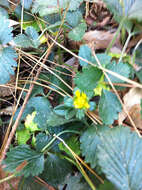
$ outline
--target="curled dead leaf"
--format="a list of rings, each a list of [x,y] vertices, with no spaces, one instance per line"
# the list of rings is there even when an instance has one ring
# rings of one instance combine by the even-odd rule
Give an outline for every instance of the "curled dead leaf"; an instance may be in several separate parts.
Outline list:
[[[138,88],[134,88],[130,89],[128,93],[127,92],[123,98],[125,108],[134,122],[137,128],[142,129],[142,120],[140,112],[141,109],[140,104],[142,97],[142,89]],[[130,121],[127,119],[127,115],[124,110],[123,108],[123,111],[119,114],[119,118],[118,122],[120,126],[126,118],[126,122],[131,125]]]
[[[140,110],[141,112],[141,108],[140,104],[136,104],[132,106],[129,112],[130,117],[131,117],[135,124],[137,128],[142,129],[142,120]],[[129,119],[126,119],[126,122],[131,125],[131,121],[130,123]]]

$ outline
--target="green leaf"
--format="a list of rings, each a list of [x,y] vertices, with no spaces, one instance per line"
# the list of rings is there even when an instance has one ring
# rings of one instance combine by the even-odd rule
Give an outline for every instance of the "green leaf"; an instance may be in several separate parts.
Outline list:
[[[89,66],[86,67],[84,67],[82,73],[78,73],[75,78],[75,80],[74,78],[75,83],[79,89],[87,94],[87,96],[91,96],[95,93],[93,91],[95,87],[96,89],[97,83],[101,77],[102,73],[102,71],[95,67]]]
[[[9,4],[8,0],[1,0],[0,2],[0,6],[1,5],[5,7],[9,8]]]
[[[24,48],[30,48],[28,47],[38,48],[39,44],[40,46],[39,36],[36,30],[31,26],[27,27],[25,31],[26,35],[25,34],[21,34],[17,35],[14,39],[14,43],[15,42],[17,46]]]
[[[47,128],[47,120],[52,111],[52,108],[49,101],[46,98],[38,96],[36,97],[32,97],[28,102],[21,118],[21,120],[24,120],[28,114],[31,114],[34,110],[36,113],[36,114],[34,118],[33,122],[37,124],[37,127],[41,130],[43,130]],[[17,111],[14,117],[14,121],[15,120],[21,108],[21,106]]]
[[[98,189],[96,190],[117,190],[112,183],[109,182],[105,180],[104,183],[104,184],[99,185]]]
[[[34,108],[36,112],[36,115],[34,119],[34,122],[37,123],[38,127],[38,128],[42,129],[46,129],[47,125],[47,120],[48,116],[51,112],[51,106],[49,102],[46,98],[42,97],[34,97],[30,99],[28,103],[29,106]]]
[[[90,190],[90,187],[88,185],[81,176],[82,175],[77,175],[73,176],[69,175],[71,176],[68,176],[64,182],[64,185],[60,185],[59,188],[59,190],[63,190],[65,185],[66,185],[66,190]]]
[[[21,2],[22,7],[24,5],[24,8],[28,10],[29,10],[32,4],[33,0],[24,0],[24,2],[23,4],[23,0],[20,0]]]
[[[24,175],[26,177],[31,176],[29,175],[34,176],[38,175],[43,171],[44,167],[44,158],[43,154],[42,154],[31,149],[30,148],[28,145],[21,145],[11,149],[10,152],[7,153],[7,157],[4,161],[4,162],[2,163],[6,165],[5,170],[11,172],[16,172],[16,168],[25,161],[27,162],[27,165],[20,171],[20,175]]]
[[[69,139],[65,140],[66,143],[72,150],[74,152],[78,155],[80,155],[80,144],[78,140],[78,137],[74,136],[70,137]],[[58,145],[60,150],[66,152],[69,156],[73,157],[73,156],[69,150],[67,149],[63,143],[61,143]]]
[[[34,122],[34,118],[35,118],[37,113],[36,112],[35,110],[33,113],[32,111],[32,113],[27,115],[25,122],[25,128],[27,129],[32,133],[33,133],[40,130],[37,126],[37,123]]]
[[[77,10],[79,8],[80,4],[83,2],[83,0],[62,0],[67,2],[67,5],[69,3],[69,9],[71,11]],[[63,2],[64,3],[64,2]],[[67,6],[68,6],[68,5]]]
[[[85,116],[85,110],[83,109],[77,109],[76,116],[78,119],[82,120]]]
[[[80,139],[81,145],[80,147],[82,151],[82,155],[85,156],[85,162],[89,163],[91,164],[91,168],[95,168],[97,164],[97,147],[101,142],[99,136],[100,132],[102,132],[108,130],[109,130],[109,128],[104,126],[92,126],[86,130],[82,135]]]
[[[67,7],[69,11],[74,11],[79,8],[80,4],[84,1],[82,0],[60,0],[59,5],[57,0],[44,0],[46,1],[39,0],[35,0],[33,4],[32,11],[34,13],[35,13],[39,12],[40,16],[44,16],[50,14],[51,14],[59,12],[60,9],[64,9],[64,11]]]
[[[72,40],[77,41],[81,41],[84,35],[87,28],[87,27],[86,23],[82,23],[80,24],[73,29],[68,33],[68,37]]]
[[[125,0],[121,2],[118,0],[104,0],[104,1],[109,9],[114,15],[117,19],[120,18],[125,17],[129,19],[137,19],[138,21],[142,21],[142,11],[141,13],[142,5],[141,0]]]
[[[52,111],[48,117],[47,122],[48,127],[49,126],[52,126],[53,127],[62,125],[68,123],[72,122],[74,120],[68,119],[64,118],[66,117],[60,116],[58,115],[53,112]]]
[[[80,47],[78,56],[82,57],[83,59],[87,59],[86,60],[91,62],[92,57],[92,53],[91,50],[88,45],[81,45]],[[87,62],[83,61],[80,59],[79,58],[79,62],[81,66],[86,66],[89,64]]]
[[[3,122],[1,118],[0,119],[0,126],[2,126]]]
[[[81,21],[83,19],[82,14],[80,10],[75,10],[77,11],[68,11],[66,15],[66,20],[70,26],[71,25],[72,27],[76,27]]]
[[[49,77],[48,81],[52,82],[51,83],[51,86],[52,88],[60,91],[63,92],[62,89],[63,90],[67,92],[70,92],[70,89],[56,76],[52,74],[50,74]],[[71,77],[67,76],[67,75],[71,73],[67,71],[69,70],[59,67],[54,68],[57,70],[53,72],[64,80],[62,81],[67,81],[65,82],[69,84],[67,85],[71,85]],[[44,79],[46,80],[48,79]],[[60,90],[61,88],[62,90]],[[55,85],[57,86],[54,86]]]
[[[10,75],[14,75],[14,69],[15,68],[12,68],[17,66],[17,64],[15,60],[17,57],[16,52],[10,47],[6,47],[4,48],[0,48],[0,84],[4,84],[7,83],[10,79]]]
[[[51,137],[50,136],[43,133],[39,133],[36,137],[36,148],[39,152],[40,151],[48,144],[51,139]]]
[[[112,57],[108,55],[105,53],[97,53],[96,55],[98,59],[99,60],[101,65],[105,67],[105,66],[111,62]],[[98,66],[98,64],[94,56],[93,55],[92,59],[91,63],[92,62],[96,65]]]
[[[54,154],[48,153],[48,156],[45,162],[45,168],[42,174],[41,173],[41,178],[47,182],[47,183],[55,186],[63,182],[68,173],[71,172],[71,166],[68,161],[67,161],[64,159],[59,158],[59,157]]]
[[[24,129],[22,130],[18,130],[16,133],[16,138],[18,142],[18,145],[26,144],[26,142],[30,139],[31,135],[29,131],[30,130]]]
[[[120,3],[119,0],[103,0],[106,4],[108,9],[113,13],[116,18],[118,17],[119,18],[123,15],[123,11]]]
[[[106,175],[107,178],[120,190],[141,190],[142,188],[142,175],[140,175],[142,166],[142,158],[141,160],[142,154],[142,141],[135,132],[132,132],[129,128],[121,126],[120,127],[116,127],[108,131],[103,132],[100,136],[101,142],[101,143],[98,147],[99,152],[98,153],[99,164]]]
[[[63,104],[56,106],[53,111],[56,112],[54,113],[60,116],[65,116],[65,112],[67,111],[68,107],[67,107]]]
[[[129,1],[131,2],[130,10],[128,6],[128,17],[131,19],[137,19],[138,21],[142,21],[142,10],[141,12],[142,8],[142,4],[141,0],[133,0]],[[127,4],[126,2],[126,6],[127,8]]]
[[[27,21],[33,22],[34,20],[34,18],[31,14],[27,13],[25,12],[27,11],[22,12],[22,8],[23,9],[21,5],[20,3],[18,6],[17,5],[14,11],[14,12],[19,20],[21,20],[21,14],[23,14],[23,20],[24,22]],[[23,24],[24,24],[24,23],[23,22]]]
[[[12,32],[12,28],[10,27],[9,26],[10,23],[9,20],[2,16],[0,20],[0,44],[4,45],[11,41],[12,39],[12,35],[13,37]]]
[[[142,83],[142,68],[141,70],[136,72],[136,74],[140,82]]]
[[[8,19],[9,17],[7,12],[4,8],[0,7],[0,18],[5,17],[5,19]]]
[[[68,107],[64,104],[63,104],[56,106],[53,111],[56,112],[54,113],[60,116],[64,116],[66,120],[67,119],[70,119],[74,117],[76,113],[76,110],[73,108]]]
[[[127,78],[129,78],[129,77],[131,70],[129,65],[127,64],[125,64],[121,62],[117,64],[116,62],[113,62],[109,64],[106,66],[107,69],[112,71]],[[108,74],[108,76],[112,83],[123,83],[124,81],[116,77],[111,75],[112,74]],[[106,79],[104,80],[108,82],[107,78],[104,78]]]
[[[22,177],[21,176],[20,181],[18,185],[18,189],[21,190],[49,190],[46,185],[46,188],[44,184],[40,184],[37,180],[36,178],[29,176],[31,177],[26,178]]]
[[[99,114],[104,124],[111,124],[115,121],[114,120],[118,119],[118,113],[121,112],[122,108],[120,103],[116,95],[113,93],[109,91],[105,90],[103,90],[102,93],[99,103]]]

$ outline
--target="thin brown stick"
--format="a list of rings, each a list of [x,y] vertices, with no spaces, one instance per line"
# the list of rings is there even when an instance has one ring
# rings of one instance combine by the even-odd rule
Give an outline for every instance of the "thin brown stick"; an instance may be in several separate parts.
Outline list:
[[[21,118],[27,103],[28,103],[29,98],[34,86],[34,84],[33,82],[30,86],[28,93],[27,93],[20,111],[16,120],[13,126],[10,134],[8,139],[7,140],[6,144],[4,146],[2,153],[0,153],[0,166],[2,162],[5,157],[7,151],[14,135],[18,126],[19,122]],[[47,50],[45,57],[42,64],[41,64],[33,81],[36,82],[36,80],[37,80],[40,73],[46,61],[46,60],[48,57],[55,43],[55,42],[52,42],[48,49]],[[55,38],[55,41],[56,41],[59,35],[66,16],[67,10],[66,11],[64,15],[63,19],[58,32]],[[45,35],[48,40],[48,37],[46,33]]]
[[[23,113],[29,99],[31,93],[34,87],[34,83],[33,82],[30,86],[28,93],[27,93],[20,111],[16,120],[13,126],[10,134],[5,146],[3,151],[0,156],[0,165],[5,157],[7,151],[15,133],[18,126],[18,125]],[[37,80],[40,73],[42,69],[42,65],[41,65],[38,70],[36,75],[33,81],[36,82],[36,80]],[[53,44],[53,42],[47,52],[46,57],[45,55],[46,59],[45,60],[47,59],[51,51]],[[44,60],[43,65],[45,62]]]

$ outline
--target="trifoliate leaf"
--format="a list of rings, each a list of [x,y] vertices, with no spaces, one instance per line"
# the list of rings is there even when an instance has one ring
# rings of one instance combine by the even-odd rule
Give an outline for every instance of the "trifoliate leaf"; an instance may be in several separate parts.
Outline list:
[[[95,168],[97,164],[97,147],[101,142],[99,136],[100,132],[102,132],[108,130],[109,130],[109,128],[104,126],[93,126],[89,128],[83,133],[83,134],[80,139],[81,145],[80,147],[82,151],[82,155],[85,156],[85,160],[86,162],[91,164],[91,168]]]
[[[86,59],[86,60],[91,62],[92,57],[92,53],[90,47],[89,49],[88,45],[84,45],[80,46],[80,47],[78,56],[84,58],[82,59]],[[81,66],[87,66],[88,64],[88,63],[80,59],[79,58],[79,62]]]
[[[58,184],[62,183],[69,172],[71,172],[71,166],[69,162],[64,159],[59,158],[59,157],[54,154],[48,153],[47,160],[46,158],[45,164],[45,168],[41,176],[41,178],[47,182],[49,184],[56,186]]]
[[[59,190],[63,190],[63,189],[66,184],[66,190],[90,190],[90,187],[89,186],[85,181],[79,173],[78,175],[72,176],[71,175],[66,177],[66,180],[64,181],[64,185],[60,185],[59,188]]]
[[[69,11],[75,11],[78,7],[79,9],[80,4],[84,1],[82,0],[60,0],[59,4],[57,0],[43,0],[45,1],[39,0],[35,0],[33,4],[32,11],[34,13],[35,13],[39,12],[40,16],[44,16],[50,14],[51,14],[59,12],[60,9],[64,9],[68,8]]]
[[[18,130],[16,133],[16,138],[18,142],[18,145],[26,144],[26,142],[30,139],[31,135],[29,131],[30,130],[24,129],[22,130]]]
[[[0,84],[4,84],[8,82],[10,78],[10,75],[14,75],[14,69],[15,68],[12,68],[17,66],[17,64],[15,60],[17,57],[16,52],[11,47],[7,47],[5,48],[0,48]]]
[[[83,92],[86,92],[84,93],[88,95],[86,96],[92,96],[94,92],[93,91],[94,89],[97,85],[97,83],[101,77],[102,73],[102,71],[95,67],[89,66],[88,67],[84,67],[82,73],[78,73],[75,78],[75,80],[74,78],[75,83],[79,89]]]
[[[81,41],[84,35],[87,28],[87,27],[86,23],[82,23],[80,24],[74,28],[74,29],[69,32],[68,37],[72,40],[77,41]]]
[[[141,170],[142,166],[142,158],[141,160],[142,154],[142,141],[136,133],[137,132],[132,132],[129,128],[121,126],[122,127],[116,127],[108,131],[103,132],[100,136],[101,143],[98,147],[98,156],[99,164],[101,167],[107,178],[120,190],[141,190],[142,188],[142,175],[140,175]]]
[[[73,136],[69,138],[70,139],[65,140],[66,144],[70,147],[72,151],[76,153],[78,155],[80,155],[80,144],[78,138],[79,137]],[[61,143],[58,145],[60,150],[66,152],[69,156],[73,157],[72,153],[66,148],[68,147],[64,147],[66,146],[62,143]]]
[[[12,28],[10,27],[9,26],[10,23],[9,20],[2,16],[0,20],[0,44],[4,45],[11,41],[12,39],[12,35],[13,37],[12,32]]]
[[[68,11],[66,15],[66,20],[70,26],[71,25],[72,27],[76,27],[81,21],[83,19],[81,11],[77,10],[75,11]]]
[[[26,35],[25,34],[21,34],[17,35],[14,39],[14,43],[15,42],[17,46],[25,48],[34,47],[32,48],[37,48],[40,44],[40,42],[38,38],[39,36],[36,30],[31,26],[30,26],[28,27],[27,27],[25,31]]]
[[[129,77],[131,70],[129,65],[127,64],[125,64],[121,62],[117,64],[116,62],[113,62],[109,64],[106,66],[107,69],[112,71],[127,78],[129,78]],[[124,81],[117,77],[110,75],[112,74],[107,74],[112,83],[123,83]],[[106,81],[108,82],[107,78],[105,78],[105,82]]]
[[[31,149],[30,148],[28,145],[21,145],[11,149],[10,152],[7,153],[7,157],[4,161],[4,162],[2,163],[6,165],[5,170],[11,172],[16,172],[16,168],[25,161],[27,162],[27,165],[20,171],[20,175],[24,175],[26,177],[31,176],[29,175],[34,176],[38,175],[43,171],[44,167],[44,158],[43,154],[42,154]]]
[[[25,9],[29,10],[32,4],[33,0],[23,0],[25,1],[21,0],[21,5],[24,6]]]
[[[99,103],[99,114],[104,124],[111,124],[115,121],[114,120],[118,119],[118,113],[121,112],[122,108],[120,103],[116,95],[113,93],[109,91],[105,90],[103,90],[102,93]]]

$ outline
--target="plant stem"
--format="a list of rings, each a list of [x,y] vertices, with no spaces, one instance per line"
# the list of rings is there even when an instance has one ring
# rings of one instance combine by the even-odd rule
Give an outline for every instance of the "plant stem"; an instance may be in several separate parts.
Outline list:
[[[15,177],[15,173],[11,175],[0,180],[0,184],[9,180]]]
[[[114,44],[117,38],[124,23],[125,19],[125,16],[121,21],[117,30],[112,40],[108,46],[106,50],[106,53],[110,53],[109,52],[111,48]]]
[[[58,137],[63,134],[71,132],[69,133],[73,133],[80,134],[80,132],[73,130],[67,130],[60,132],[60,133],[53,137],[53,139],[40,151],[43,152],[48,151],[46,149],[50,148],[49,147],[57,138]]]
[[[132,33],[129,33],[128,37],[123,48],[121,55],[118,62],[119,64],[122,60],[123,56],[125,52],[129,42],[132,36]]]

